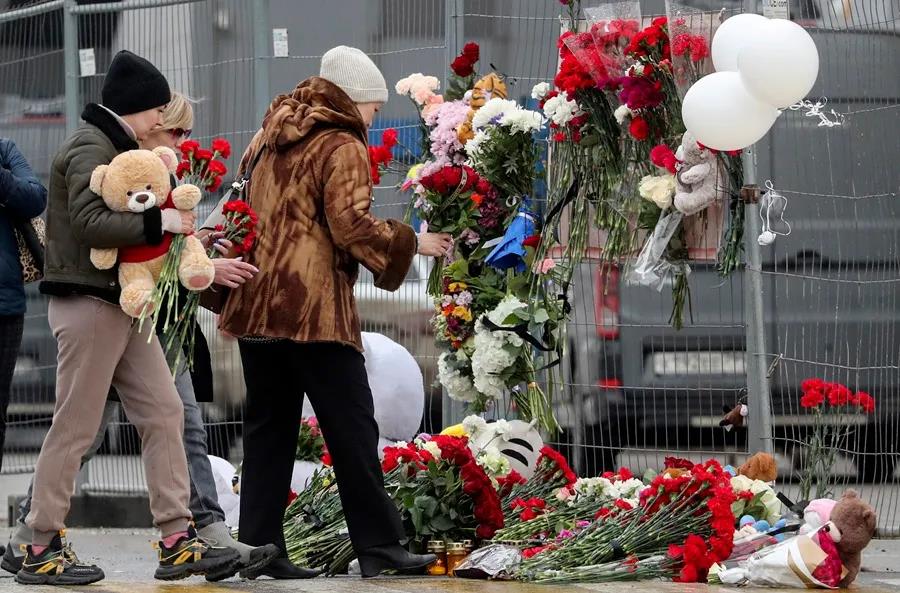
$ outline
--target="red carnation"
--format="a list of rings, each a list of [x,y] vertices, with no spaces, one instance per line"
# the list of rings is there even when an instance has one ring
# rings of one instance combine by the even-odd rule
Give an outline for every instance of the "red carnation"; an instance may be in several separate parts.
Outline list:
[[[196,140],[186,140],[181,143],[180,149],[185,159],[189,158],[191,154],[198,150],[200,146]]]
[[[222,138],[217,138],[212,141],[211,146],[213,152],[217,153],[222,158],[226,159],[230,157],[231,153],[231,148],[230,144],[226,139]]]
[[[863,392],[859,392],[854,396],[859,406],[867,413],[871,413],[875,411],[875,401],[873,397],[867,393]]]
[[[653,148],[650,153],[651,160],[656,167],[664,168],[674,175],[676,172],[677,159],[674,152],[667,146],[663,144],[660,144]]]
[[[385,130],[382,135],[382,143],[386,148],[391,148],[397,144],[398,140],[398,134],[396,129],[390,128]]]
[[[222,162],[217,160],[211,160],[207,166],[208,173],[218,176],[223,175],[227,173],[227,169],[226,165]]]
[[[845,385],[836,384],[830,389],[828,394],[829,402],[832,406],[842,406],[848,404],[853,394]]]
[[[643,141],[648,139],[650,133],[649,126],[644,118],[640,116],[635,116],[631,121],[629,128],[630,135],[635,139],[639,141]]]
[[[211,182],[207,186],[207,190],[210,192],[215,192],[221,187],[222,183],[222,176],[218,176],[213,178]]]
[[[523,241],[523,246],[528,247],[536,248],[540,245],[541,235],[532,235],[528,237]]]
[[[810,391],[801,397],[800,404],[803,407],[808,409],[817,407],[824,402],[825,397],[823,393],[818,391]]]
[[[190,162],[186,161],[181,161],[178,165],[176,169],[176,175],[178,179],[183,179],[183,177],[191,172],[191,166]]]
[[[194,157],[196,160],[211,161],[213,158],[213,152],[206,149],[199,148],[194,151]]]

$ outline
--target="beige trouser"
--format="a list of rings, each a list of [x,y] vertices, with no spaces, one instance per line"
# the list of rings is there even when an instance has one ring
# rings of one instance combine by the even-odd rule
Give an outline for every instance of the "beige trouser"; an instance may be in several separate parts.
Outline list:
[[[148,337],[153,331],[152,322],[145,322],[143,333],[138,333],[137,324],[117,306],[89,297],[51,297],[48,318],[58,345],[56,404],[52,424],[42,446],[35,473],[32,506],[26,522],[34,531],[34,544],[46,546],[64,525],[81,460],[97,434],[110,385],[116,388],[127,416],[140,434],[151,509],[155,522],[164,536],[186,530],[190,520],[188,471],[183,443],[183,408],[162,350],[155,333],[148,344]]]

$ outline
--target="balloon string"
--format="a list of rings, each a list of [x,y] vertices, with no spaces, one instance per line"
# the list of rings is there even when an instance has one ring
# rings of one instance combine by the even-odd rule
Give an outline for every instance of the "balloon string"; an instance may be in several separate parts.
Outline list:
[[[819,117],[818,127],[838,127],[843,125],[844,119],[844,115],[838,113],[832,109],[826,114],[822,112],[828,101],[827,96],[815,102],[804,99],[789,107],[790,110],[795,111],[805,110],[804,117]],[[829,120],[829,114],[833,119]]]

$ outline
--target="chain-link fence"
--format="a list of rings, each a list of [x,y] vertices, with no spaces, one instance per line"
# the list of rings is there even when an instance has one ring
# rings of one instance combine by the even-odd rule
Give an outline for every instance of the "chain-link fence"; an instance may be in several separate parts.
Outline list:
[[[830,127],[805,111],[786,111],[756,153],[758,183],[770,182],[788,201],[786,217],[793,231],[770,247],[755,247],[758,209],[747,207],[747,267],[722,280],[709,257],[718,245],[718,228],[697,230],[704,239],[692,255],[690,316],[681,332],[670,329],[671,296],[624,282],[626,264],[600,267],[594,251],[580,266],[570,295],[573,311],[564,366],[565,387],[554,404],[564,431],[554,439],[584,475],[626,464],[636,470],[659,466],[664,455],[710,456],[739,464],[749,451],[768,447],[779,455],[782,482],[791,494],[804,463],[798,446],[809,438],[809,418],[799,406],[799,383],[810,376],[843,383],[876,396],[877,414],[845,419],[855,428],[836,465],[842,483],[856,485],[878,508],[883,534],[898,530],[897,456],[900,307],[895,296],[900,270],[896,196],[900,178],[896,162],[900,152],[898,58],[898,0],[792,1],[791,18],[809,28],[819,48],[822,70],[811,97],[829,97],[821,112],[841,125]],[[85,102],[97,99],[105,69],[116,50],[129,48],[159,65],[174,87],[197,99],[195,128],[202,141],[223,135],[242,153],[271,98],[315,72],[322,52],[339,43],[360,47],[372,55],[390,83],[415,71],[444,77],[449,62],[467,40],[480,43],[484,71],[491,65],[515,83],[510,97],[529,102],[532,84],[551,80],[556,70],[560,4],[553,0],[340,0],[301,9],[292,0],[127,0],[112,3],[9,1],[0,14],[0,135],[14,138],[40,177],[46,181],[52,156]],[[56,346],[47,326],[45,300],[29,286],[29,311],[13,389],[3,473],[30,473],[53,410]],[[428,321],[433,309],[424,289],[428,262],[417,260],[402,291],[379,292],[364,274],[356,291],[365,330],[384,333],[409,348],[424,370],[427,398],[423,430],[436,431],[462,413],[444,401],[434,384],[437,353]],[[212,349],[216,402],[204,406],[212,453],[238,461],[243,380],[235,341],[217,332],[215,316],[204,312],[200,322]],[[143,489],[136,434],[123,418],[113,426],[89,476],[87,487],[112,491]],[[392,126],[406,145],[415,145],[416,113],[411,104],[394,95],[379,117],[371,137]],[[721,429],[723,410],[747,400],[752,411],[770,409],[771,432]],[[380,216],[402,216],[408,199],[391,188],[400,179],[389,175],[375,192],[375,212]],[[643,15],[666,14],[665,1],[642,2]],[[708,12],[722,8],[722,2],[681,2]],[[727,1],[729,12],[757,9]],[[754,430],[765,425],[751,415]]]

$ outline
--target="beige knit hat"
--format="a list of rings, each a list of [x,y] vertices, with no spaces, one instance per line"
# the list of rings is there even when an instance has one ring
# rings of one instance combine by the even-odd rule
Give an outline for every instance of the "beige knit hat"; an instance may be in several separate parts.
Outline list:
[[[384,103],[388,101],[388,92],[385,80],[381,72],[371,59],[363,52],[356,48],[345,46],[338,46],[325,53],[321,62],[320,77],[330,81],[346,92],[355,103],[379,102]]]

